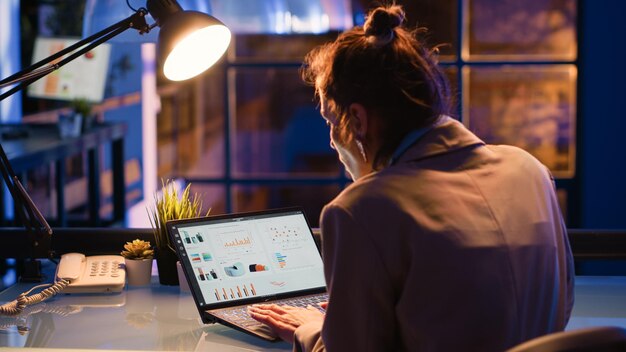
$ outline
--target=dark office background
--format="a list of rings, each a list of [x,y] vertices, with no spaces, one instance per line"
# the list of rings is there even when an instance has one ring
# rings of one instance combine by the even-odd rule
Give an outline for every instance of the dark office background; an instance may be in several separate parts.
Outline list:
[[[580,149],[581,221],[580,226],[586,228],[599,228],[622,229],[626,228],[626,91],[626,22],[626,2],[617,0],[605,1],[580,0],[580,20],[579,83],[580,89],[578,134]]]
[[[198,86],[192,84],[168,90],[180,92],[173,96],[162,94],[162,108],[158,122],[158,178],[180,177],[194,184],[194,189],[206,195],[214,213],[230,211],[257,210],[261,207],[304,205],[315,226],[320,207],[349,182],[328,146],[323,124],[318,122],[311,91],[303,87],[296,74],[302,55],[317,43],[332,39],[331,35],[313,36],[239,36],[233,58],[206,76],[206,84],[196,93]],[[622,111],[625,93],[625,47],[624,2],[617,0],[596,1],[580,0],[574,15],[577,19],[578,55],[574,60],[548,61],[555,64],[574,64],[577,68],[577,93],[574,99],[576,125],[575,172],[573,176],[556,174],[558,187],[564,190],[563,203],[568,227],[626,229],[626,216],[622,203],[626,198],[626,158],[622,144],[625,124]],[[478,68],[469,61],[458,60],[460,20],[456,20],[465,1],[455,0],[441,1],[397,1],[406,6],[411,24],[428,25],[433,32],[429,38],[433,42],[452,42],[442,49],[442,63],[448,69],[454,85],[458,83],[462,66]],[[21,0],[23,21],[30,18],[30,24],[23,27],[23,65],[28,65],[34,38],[37,34],[37,9],[40,4],[56,4],[61,9],[53,13],[81,15],[81,0],[66,2]],[[64,102],[24,97],[24,114],[64,106]],[[576,2],[570,0],[536,1],[540,8],[564,9]],[[351,0],[355,21],[360,22],[370,2],[364,0]],[[197,129],[203,129],[202,145],[191,154],[183,143],[193,143]],[[142,158],[135,150],[136,138],[130,137],[126,150],[127,158]],[[140,67],[141,63],[133,61],[137,54],[130,48],[122,56],[130,59],[127,67]],[[137,117],[124,119],[130,125],[129,134],[138,133]],[[513,2],[493,2],[500,11],[507,6],[521,6]],[[78,35],[78,29],[64,28],[57,35]],[[138,105],[119,111],[136,117]],[[46,178],[47,172],[31,175],[32,182]],[[203,109],[193,112],[197,99],[202,99]],[[184,116],[194,114],[204,119],[198,122]],[[204,164],[203,155],[212,154],[209,165]],[[112,112],[107,112],[106,120],[116,120]],[[516,28],[514,34],[525,33],[526,28]],[[226,102],[236,97],[237,105],[233,106]],[[122,61],[113,58],[115,68]],[[481,1],[482,7],[490,3]],[[230,126],[223,125],[230,119]]]
[[[568,227],[573,228],[600,229],[626,229],[626,157],[626,125],[624,107],[626,100],[626,2],[621,0],[579,0],[577,12],[578,30],[578,56],[575,62],[578,68],[576,105],[576,177],[556,180],[560,187],[567,189],[567,205]],[[314,198],[306,206],[313,225],[317,225],[318,209],[348,182],[333,155],[310,159],[321,173],[320,177],[299,177],[298,172],[311,172],[311,166],[296,164],[295,178],[281,178],[280,170],[254,169],[254,165],[237,165],[237,160],[224,173],[235,171],[245,176],[230,177],[217,171],[199,175],[184,170],[185,158],[174,158],[174,166],[160,168],[159,177],[180,176],[193,182],[197,190],[217,200],[213,212],[256,210],[255,207],[300,205],[308,197]],[[208,84],[207,106],[203,111],[209,113],[203,127],[206,135],[221,131],[222,122],[227,114],[224,92],[220,93],[214,89],[224,90],[227,67],[217,67],[225,73],[209,73],[208,80],[215,79],[217,83]],[[273,76],[279,83],[269,87],[291,93],[300,89],[292,85],[293,75],[285,72],[296,70],[299,58],[285,56],[286,62],[279,62]],[[307,110],[315,105],[308,97],[309,91],[285,98],[284,93],[269,102],[268,112],[290,110],[296,111],[301,101]],[[254,65],[234,63],[229,68],[241,72],[236,81],[246,95],[255,89],[254,84],[245,89],[245,79],[258,83],[267,77],[258,74]],[[309,134],[298,134],[283,147],[294,152],[309,141],[327,147],[327,141],[311,140],[325,126],[320,122],[320,126],[314,125]],[[177,146],[188,137],[184,131],[198,129],[196,125],[184,122],[172,128],[179,134],[173,137],[170,132],[159,131],[159,140],[169,140]],[[180,104],[186,99],[178,95],[173,97],[162,96],[163,110],[159,118],[173,113],[184,115],[186,108]],[[626,270],[622,262],[596,262],[605,266],[599,271],[623,274]],[[25,107],[25,114],[42,107],[56,108],[63,105],[58,102],[49,101]],[[274,43],[270,40],[263,45],[292,46],[294,38],[280,37]],[[255,137],[254,128],[266,128],[269,121],[254,125],[258,120],[249,120],[250,135]],[[251,143],[240,147],[239,154],[245,154],[246,148],[255,149],[254,138],[249,136]],[[195,85],[182,86],[180,91],[192,97]],[[438,2],[429,0],[420,3],[440,10],[443,6]],[[358,10],[360,4],[369,2],[353,0],[354,8]],[[308,118],[318,113],[306,110],[304,114]],[[37,1],[24,1],[28,6],[36,6]],[[556,7],[560,6],[568,0],[555,1]],[[172,124],[160,120],[160,127]],[[29,51],[28,46],[23,44],[22,51]],[[461,4],[461,0],[446,3]],[[240,121],[238,128],[247,126]],[[397,2],[411,4],[412,0]],[[261,112],[255,119],[264,118]],[[217,157],[217,164],[225,161]],[[270,177],[262,176],[265,171]],[[322,36],[319,41],[329,38]],[[242,109],[237,114],[247,112]],[[25,99],[26,104],[33,102]],[[283,204],[285,198],[289,204]]]

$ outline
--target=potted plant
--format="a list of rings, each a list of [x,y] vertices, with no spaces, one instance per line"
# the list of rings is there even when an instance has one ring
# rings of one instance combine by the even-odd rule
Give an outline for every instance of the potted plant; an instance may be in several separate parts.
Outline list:
[[[127,242],[124,246],[124,250],[120,253],[125,259],[125,263],[127,278],[129,286],[143,286],[149,284],[151,279],[152,262],[154,256],[154,252],[149,241],[145,241],[138,239],[136,239],[131,242]]]
[[[91,110],[91,105],[86,99],[78,98],[70,101],[70,111],[67,113],[61,113],[58,117],[58,126],[61,139],[77,137],[81,134],[86,119]]]
[[[70,102],[70,107],[75,115],[81,116],[82,122],[81,130],[83,133],[89,130],[94,125],[96,116],[92,112],[92,103],[84,98],[76,98]]]
[[[178,259],[172,243],[169,237],[165,226],[167,221],[197,217],[202,216],[203,203],[198,194],[196,192],[191,198],[190,191],[191,184],[188,184],[180,196],[175,182],[171,180],[162,181],[161,195],[155,194],[155,202],[153,207],[148,209],[148,211],[153,229],[156,248],[156,257],[160,283],[166,285],[179,285],[176,264]],[[211,209],[209,209],[204,216],[208,215]]]

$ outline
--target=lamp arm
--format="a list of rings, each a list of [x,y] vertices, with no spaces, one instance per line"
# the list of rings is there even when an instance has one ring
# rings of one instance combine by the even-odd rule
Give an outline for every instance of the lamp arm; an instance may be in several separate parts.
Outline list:
[[[28,236],[28,240],[31,244],[29,249],[31,258],[46,258],[52,256],[51,247],[51,241],[52,229],[32,201],[18,179],[14,174],[11,178],[13,171],[3,150],[0,145],[0,171],[14,202],[14,206],[15,212]],[[31,260],[25,263],[25,277],[29,280],[40,280],[40,267],[36,261]]]
[[[36,219],[39,223],[40,227],[36,230],[40,231],[42,230],[48,235],[52,235],[52,229],[47,221],[43,215],[35,205],[17,176],[14,176],[13,179],[15,185],[18,192],[22,197],[25,203],[26,209],[28,210],[30,219]]]
[[[54,71],[84,54],[94,48],[116,36],[130,28],[138,29],[142,33],[148,32],[150,29],[145,20],[145,16],[148,10],[141,8],[132,15],[62,50],[32,65],[27,68],[8,77],[0,81],[0,88],[17,83],[19,84],[6,92],[0,95],[0,102],[8,97],[44,76]],[[38,68],[71,53],[73,53],[66,58],[40,69]]]
[[[143,34],[151,29],[145,21],[146,9],[140,8],[133,15],[98,32],[32,65],[27,68],[4,79],[0,80],[0,88],[14,84],[18,85],[0,95],[0,102],[20,90],[44,76],[54,71],[96,47],[130,28],[138,29]],[[16,214],[29,235],[34,250],[40,254],[50,252],[50,237],[52,230],[27,193],[17,177],[1,144],[0,145],[0,173],[6,184],[15,205]],[[69,54],[65,59],[59,59]],[[54,63],[55,59],[60,61]]]
[[[0,101],[1,101],[18,91],[26,87],[44,76],[56,70],[91,50],[106,41],[128,29],[122,27],[114,30],[114,31],[84,47],[80,50],[75,52],[66,58],[54,64],[49,65],[43,69],[29,73],[24,77],[15,80],[10,83],[15,83],[19,82],[19,84],[4,93],[0,95]]]
[[[21,77],[17,77],[13,79],[9,80],[10,77],[4,80],[4,83],[0,83],[0,88],[1,88],[25,81],[35,78],[44,76],[52,72],[55,68],[52,66],[48,66],[43,68],[33,70],[29,72],[25,72]]]
[[[13,177],[15,174],[9,162],[5,152],[0,144],[0,171],[10,193],[12,199],[19,205],[15,207],[18,216],[25,227],[29,228],[28,222],[23,207],[19,206],[22,203],[20,197],[17,192]]]

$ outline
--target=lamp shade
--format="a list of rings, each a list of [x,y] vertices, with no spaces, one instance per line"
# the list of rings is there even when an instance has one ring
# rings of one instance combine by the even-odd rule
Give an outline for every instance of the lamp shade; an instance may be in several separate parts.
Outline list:
[[[126,18],[132,14],[134,10],[129,7],[125,1],[119,0],[86,0],[83,18],[83,25],[82,38],[86,38],[111,25]],[[159,28],[157,27],[148,32],[141,35],[134,31],[126,31],[116,36],[108,41],[110,43],[156,43],[158,39]],[[197,11],[213,15],[210,0],[178,0],[176,1],[184,10]],[[139,6],[147,1],[133,0],[131,4]]]
[[[171,15],[160,24],[159,42],[158,46],[159,57],[165,77],[174,81],[179,81],[191,78],[203,72],[217,62],[227,49],[231,38],[230,30],[221,22],[213,17],[200,12],[190,11],[180,11]]]

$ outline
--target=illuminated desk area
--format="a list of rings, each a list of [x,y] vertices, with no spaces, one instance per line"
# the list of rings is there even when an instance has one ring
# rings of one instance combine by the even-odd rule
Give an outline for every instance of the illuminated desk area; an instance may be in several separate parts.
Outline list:
[[[160,286],[157,278],[153,276],[153,284],[149,287],[128,287],[120,294],[87,296],[59,295],[43,303],[28,308],[31,314],[18,317],[0,317],[0,347],[18,347],[56,349],[158,350],[209,351],[291,351],[291,346],[285,342],[271,343],[218,324],[206,325],[201,323],[191,295],[187,293],[180,293],[178,286]],[[626,327],[626,277],[581,276],[576,279],[576,302],[568,329],[591,326],[610,325]],[[0,293],[0,302],[11,300],[34,284],[18,284]],[[45,267],[54,267],[50,262]]]
[[[54,349],[142,350],[195,351],[291,351],[291,345],[284,342],[271,343],[218,324],[202,324],[190,293],[180,293],[179,286],[163,286],[158,283],[158,278],[153,276],[152,285],[148,287],[126,287],[121,294],[101,295],[68,295],[60,294],[41,303],[27,308],[30,314],[13,317],[0,316],[0,350],[4,347],[20,347]],[[15,298],[20,293],[36,284],[29,283],[15,285],[0,293],[0,302],[4,303]],[[46,269],[55,266],[49,262],[45,264]]]

